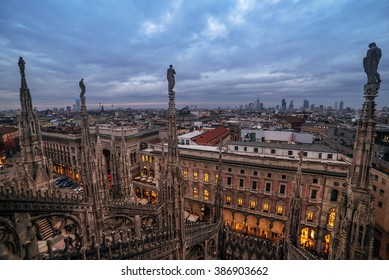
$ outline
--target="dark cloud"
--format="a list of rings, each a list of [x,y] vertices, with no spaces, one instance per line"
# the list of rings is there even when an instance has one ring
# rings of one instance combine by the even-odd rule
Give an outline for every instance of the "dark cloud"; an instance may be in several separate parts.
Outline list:
[[[304,98],[317,105],[333,106],[334,101],[344,100],[347,106],[361,107],[363,86],[366,79],[362,66],[362,59],[366,52],[368,43],[375,40],[384,53],[379,68],[383,80],[378,101],[379,106],[389,106],[389,91],[385,79],[389,73],[389,64],[385,54],[389,46],[389,1],[375,1],[303,1],[136,1],[54,1],[1,1],[0,9],[0,107],[18,106],[19,73],[17,67],[17,58],[22,55],[26,61],[27,77],[34,103],[42,107],[55,105],[59,107],[73,104],[79,93],[78,82],[82,77],[86,80],[88,104],[146,104],[167,104],[166,87],[166,70],[169,64],[173,64],[177,72],[176,79],[177,104],[221,105],[226,104],[237,106],[253,102],[258,96],[265,106],[277,106],[283,97],[299,107]]]

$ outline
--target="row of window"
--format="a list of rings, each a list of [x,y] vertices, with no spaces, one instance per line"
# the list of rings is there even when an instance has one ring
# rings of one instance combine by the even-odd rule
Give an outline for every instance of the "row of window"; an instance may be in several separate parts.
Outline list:
[[[298,155],[299,151],[288,150],[287,153],[288,156],[293,156]],[[333,159],[333,154],[328,153],[327,155],[327,159]],[[270,154],[276,154],[276,149],[270,149]],[[253,149],[254,154],[255,153],[259,153],[259,149],[255,147]],[[321,159],[323,158],[323,154],[322,153],[318,153],[318,158]],[[248,147],[243,146],[243,151],[247,152],[248,151]],[[234,150],[237,151],[239,151],[239,146],[234,146]],[[308,153],[306,152],[304,152],[303,156],[306,157],[308,156]]]
[[[142,154],[141,158],[142,162],[147,162],[154,163],[155,161],[154,157],[152,156],[150,156]]]
[[[337,201],[338,194],[338,190],[332,190],[331,193],[330,197],[330,201]],[[280,184],[278,194],[282,195],[286,195],[286,187],[288,187],[284,184]],[[318,189],[312,188],[310,194],[310,199],[317,199],[318,191]],[[272,183],[270,182],[266,182],[265,185],[265,193],[269,193],[270,195],[271,191]],[[258,186],[258,181],[254,180],[253,179],[251,186],[251,190],[256,191]],[[203,177],[203,182],[209,183],[209,174],[204,172]],[[245,184],[245,179],[241,178],[239,180],[239,188],[244,188]],[[232,177],[227,177],[227,182],[225,183],[229,186],[233,185],[232,184]],[[198,175],[197,171],[193,171],[193,180],[198,180]],[[186,169],[184,169],[183,172],[184,179],[187,179],[188,174]],[[215,182],[216,184],[218,180],[218,176],[216,173],[215,178]]]
[[[270,208],[270,202],[268,201],[264,201],[262,207],[262,211],[268,213]],[[249,208],[252,210],[256,210],[257,205],[257,201],[253,199],[250,199],[249,202]],[[284,205],[278,204],[276,208],[277,209],[276,213],[278,214],[276,215],[283,215],[284,211]],[[230,194],[229,196],[228,193],[225,197],[225,204],[230,205],[231,205],[232,198]],[[239,207],[243,207],[243,203],[244,201],[243,197],[238,197],[237,200],[237,206]]]

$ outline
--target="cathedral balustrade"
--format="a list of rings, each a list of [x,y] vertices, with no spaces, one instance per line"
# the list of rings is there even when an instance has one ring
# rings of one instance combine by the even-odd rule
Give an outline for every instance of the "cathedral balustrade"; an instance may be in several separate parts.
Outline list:
[[[33,259],[51,259],[64,260],[68,259],[77,260],[102,260],[115,259],[138,260],[162,259],[174,254],[176,250],[178,241],[170,238],[170,235],[166,233],[156,233],[146,234],[139,238],[132,236],[117,240],[108,239],[104,233],[102,236],[102,243],[100,244],[95,243],[95,236],[92,237],[92,244],[88,247],[83,247],[81,242],[77,247],[65,246],[64,250],[53,251],[50,242],[48,242],[48,251],[37,256]],[[64,244],[67,244],[66,239]]]
[[[42,190],[34,191],[29,189],[25,190],[25,189],[18,190],[17,188],[11,187],[0,186],[0,209],[16,212],[19,211],[70,211],[82,210],[91,206],[84,201],[83,195],[78,195],[74,193],[69,194],[65,193],[65,194],[58,191],[40,191]]]
[[[288,253],[288,259],[293,260],[318,260],[318,258],[317,257],[306,250],[302,248],[299,248],[291,244],[289,244]]]
[[[186,240],[188,247],[191,247],[197,244],[209,239],[213,236],[217,234],[220,228],[220,222],[216,223],[209,222],[199,223],[195,223],[187,222],[185,225],[185,234]]]
[[[281,244],[270,240],[255,236],[248,235],[248,234],[231,230],[229,227],[224,227],[224,252],[226,259],[275,259],[280,258],[279,253],[279,248]]]
[[[119,200],[115,201],[116,200],[112,200],[104,203],[103,208],[103,212],[107,214],[118,214],[141,215],[148,215],[155,216],[158,212],[159,207],[155,205],[144,204],[137,203],[130,201]]]

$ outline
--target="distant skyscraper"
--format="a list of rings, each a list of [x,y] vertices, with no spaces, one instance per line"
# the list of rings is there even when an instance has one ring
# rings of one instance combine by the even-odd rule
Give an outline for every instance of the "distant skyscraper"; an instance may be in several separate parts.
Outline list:
[[[312,103],[310,106],[310,110],[312,110],[313,111],[315,107],[316,106]]]
[[[338,101],[335,101],[334,108],[336,110],[338,110]]]
[[[80,111],[81,107],[80,99],[78,97],[76,100],[76,106],[75,107],[76,111]]]
[[[308,100],[304,100],[303,103],[303,108],[305,109],[309,109],[309,101]]]
[[[287,107],[286,102],[286,101],[287,100],[283,99],[282,100],[281,108],[284,110],[286,110],[286,105]]]
[[[259,96],[255,102],[255,109],[258,110],[260,109],[260,101]]]
[[[71,106],[66,106],[66,110],[67,112],[71,112]]]
[[[344,102],[345,101],[341,100],[339,106],[339,110],[344,110]]]
[[[289,109],[293,109],[294,108],[293,101],[292,99],[289,104]]]

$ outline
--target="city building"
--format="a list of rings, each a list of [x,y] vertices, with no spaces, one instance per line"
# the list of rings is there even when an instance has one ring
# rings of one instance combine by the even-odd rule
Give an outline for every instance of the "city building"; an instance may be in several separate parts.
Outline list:
[[[370,185],[374,124],[374,97],[378,91],[376,85],[367,85],[365,89],[366,100],[364,113],[358,125],[352,160],[328,146],[310,143],[302,133],[268,139],[249,131],[242,134],[244,138],[249,134],[250,141],[234,141],[240,133],[239,125],[232,131],[220,125],[203,133],[178,136],[178,122],[175,106],[175,93],[169,79],[167,128],[145,129],[111,123],[92,126],[86,105],[86,87],[82,79],[79,84],[81,107],[79,124],[80,130],[71,135],[48,129],[42,133],[26,82],[24,61],[20,57],[19,64],[22,85],[20,91],[22,109],[19,122],[22,157],[16,175],[12,180],[5,178],[0,186],[0,245],[10,258],[29,259],[116,259],[139,260],[164,259],[168,260],[221,259],[373,259],[373,253],[384,255],[387,249],[387,226],[384,222],[375,227],[373,210],[383,210],[376,216],[385,219],[387,212],[387,181],[384,173],[374,173],[375,187]],[[290,128],[301,127],[304,120],[278,116],[278,125]],[[76,180],[77,190],[61,187],[57,182],[63,178]]]
[[[6,157],[13,154],[17,152],[19,145],[19,133],[18,128],[12,127],[10,127],[0,126],[0,158],[4,156]]]

